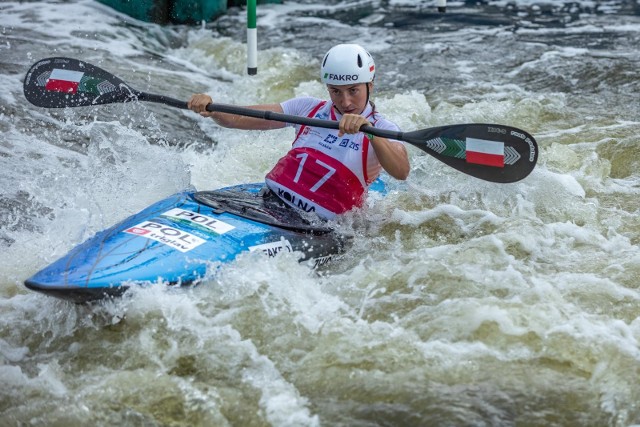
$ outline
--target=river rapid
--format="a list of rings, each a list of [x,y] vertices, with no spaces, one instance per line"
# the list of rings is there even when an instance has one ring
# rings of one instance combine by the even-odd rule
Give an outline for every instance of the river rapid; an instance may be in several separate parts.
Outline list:
[[[132,20],[93,0],[29,2],[3,1],[0,11],[0,426],[464,426],[640,426],[640,85],[640,7],[637,1],[507,2],[448,2],[447,13],[438,14],[435,2],[390,0],[316,2],[297,0],[258,7],[258,75],[246,75],[246,11],[237,9],[207,25],[161,26]],[[254,252],[212,272],[208,280],[193,288],[147,287],[99,304],[77,305],[27,290],[22,281],[97,232],[184,188],[204,190],[260,180],[293,141],[292,128],[261,133],[224,129],[193,113],[158,104],[119,104],[51,111],[29,105],[21,91],[25,73],[35,61],[50,56],[71,56],[105,68],[137,89],[187,100],[192,93],[208,92],[219,102],[241,105],[278,102],[297,95],[328,96],[318,78],[319,60],[328,48],[339,42],[359,42],[371,52],[378,64],[374,100],[379,110],[406,131],[457,123],[485,122],[515,126],[529,131],[541,145],[538,165],[528,178],[514,184],[495,184],[471,178],[409,145],[412,170],[406,183],[386,178],[389,195],[371,197],[363,210],[346,215],[335,225],[357,233],[349,254],[319,272],[300,262],[294,252],[267,259]]]

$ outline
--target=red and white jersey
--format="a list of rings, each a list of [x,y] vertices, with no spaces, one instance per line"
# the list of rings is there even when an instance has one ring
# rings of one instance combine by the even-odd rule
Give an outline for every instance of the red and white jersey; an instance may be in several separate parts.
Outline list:
[[[323,218],[330,219],[355,207],[362,206],[368,187],[378,176],[382,168],[368,139],[363,133],[349,134],[338,137],[338,130],[313,127],[302,125],[295,125],[296,137],[289,152],[281,158],[265,179],[267,186],[283,200],[290,205],[308,212],[314,212]],[[288,100],[281,104],[285,114],[328,120],[340,121],[341,116],[333,107],[331,102],[309,97]],[[362,114],[377,128],[399,131],[395,124],[385,119],[369,105]]]

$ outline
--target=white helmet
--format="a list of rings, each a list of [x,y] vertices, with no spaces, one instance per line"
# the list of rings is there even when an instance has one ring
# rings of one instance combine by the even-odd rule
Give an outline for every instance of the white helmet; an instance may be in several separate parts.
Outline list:
[[[322,62],[321,69],[321,79],[324,84],[343,85],[353,83],[368,83],[374,81],[375,71],[375,65],[372,56],[362,46],[355,44],[339,44],[330,49],[325,56]]]

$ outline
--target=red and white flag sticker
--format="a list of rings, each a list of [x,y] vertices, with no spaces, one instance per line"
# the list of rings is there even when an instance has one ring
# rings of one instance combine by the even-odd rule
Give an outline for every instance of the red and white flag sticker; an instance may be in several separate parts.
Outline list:
[[[62,92],[75,94],[78,90],[79,84],[84,74],[84,72],[61,69],[54,69],[48,79],[45,85],[45,89],[48,91]]]
[[[466,138],[466,159],[467,163],[481,164],[483,165],[499,167],[504,167],[504,143],[502,142],[493,141],[471,138]]]

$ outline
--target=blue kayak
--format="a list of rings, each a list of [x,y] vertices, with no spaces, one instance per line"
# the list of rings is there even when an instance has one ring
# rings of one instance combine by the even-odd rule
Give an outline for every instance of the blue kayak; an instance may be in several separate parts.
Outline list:
[[[197,283],[206,277],[208,268],[217,263],[232,262],[241,252],[260,251],[271,258],[282,251],[298,251],[302,254],[301,261],[312,261],[316,267],[325,264],[348,248],[351,238],[337,233],[323,222],[311,220],[295,209],[291,209],[270,192],[262,194],[263,183],[239,185],[212,191],[183,191],[158,202],[113,226],[98,233],[25,281],[26,288],[79,303],[120,295],[131,286],[158,283],[173,285],[187,285]],[[384,192],[384,184],[378,179],[370,190]]]

